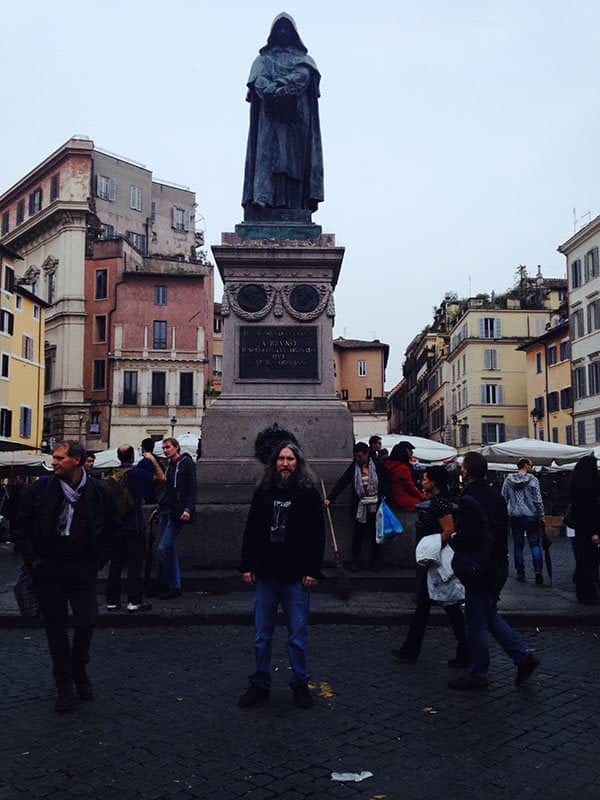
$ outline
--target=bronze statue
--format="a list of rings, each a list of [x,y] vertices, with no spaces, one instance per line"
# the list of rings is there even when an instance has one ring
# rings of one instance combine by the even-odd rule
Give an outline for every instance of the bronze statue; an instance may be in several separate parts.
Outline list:
[[[274,20],[267,43],[260,51],[252,66],[248,83],[247,99],[251,106],[242,204],[245,210],[245,219],[269,219],[271,209],[303,210],[308,217],[323,199],[323,162],[318,107],[320,73],[301,40],[292,17],[287,14],[279,14]]]

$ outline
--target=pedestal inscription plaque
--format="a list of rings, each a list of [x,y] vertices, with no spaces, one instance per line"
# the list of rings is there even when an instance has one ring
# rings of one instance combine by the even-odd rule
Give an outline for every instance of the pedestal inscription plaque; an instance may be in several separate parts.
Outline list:
[[[273,326],[254,325],[239,327],[239,380],[280,381],[319,381],[318,331],[317,326]]]

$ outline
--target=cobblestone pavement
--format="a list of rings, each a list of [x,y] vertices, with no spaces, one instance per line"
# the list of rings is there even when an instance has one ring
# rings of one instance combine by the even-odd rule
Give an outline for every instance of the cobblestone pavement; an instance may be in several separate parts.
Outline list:
[[[599,798],[600,762],[597,751],[600,732],[599,637],[592,629],[528,630],[524,636],[543,659],[542,666],[524,687],[514,688],[514,666],[493,646],[490,690],[469,695],[448,691],[446,659],[452,651],[451,637],[444,628],[430,629],[418,667],[395,665],[388,650],[397,645],[403,629],[383,627],[313,626],[310,634],[316,705],[311,711],[297,709],[290,701],[283,631],[278,629],[274,652],[274,687],[269,705],[242,711],[235,705],[252,665],[252,630],[245,626],[208,627],[187,627],[97,631],[91,672],[99,698],[72,715],[57,716],[52,709],[52,691],[44,636],[40,630],[3,631],[0,774],[0,800],[27,798],[126,800],[140,797],[149,800],[307,798],[417,799],[437,797],[494,800],[501,798]],[[332,783],[330,773],[371,771],[374,776],[360,783]]]

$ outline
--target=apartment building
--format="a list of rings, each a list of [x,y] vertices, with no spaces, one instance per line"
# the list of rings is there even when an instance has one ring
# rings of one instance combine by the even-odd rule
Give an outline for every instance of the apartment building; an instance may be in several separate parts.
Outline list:
[[[339,337],[333,340],[334,352],[334,370],[337,395],[346,402],[353,416],[354,434],[358,437],[387,432],[387,405],[384,392],[385,372],[389,355],[389,346],[377,340],[367,341]]]
[[[29,450],[39,450],[42,445],[43,421],[44,376],[43,352],[44,348],[44,320],[47,304],[19,284],[22,260],[16,251],[0,243],[0,450],[24,449]]]
[[[89,410],[87,445],[94,450],[117,446],[123,442],[138,442],[147,437],[161,439],[174,430],[200,437],[206,379],[209,372],[212,342],[205,337],[204,321],[209,320],[213,294],[212,271],[209,266],[161,257],[143,257],[126,239],[93,242],[91,255],[86,260],[86,291],[88,314],[85,337],[84,400]]]
[[[527,403],[530,419],[528,435],[533,438],[564,444],[572,445],[574,440],[573,435],[570,343],[568,320],[559,315],[553,321],[544,334],[518,347],[526,354],[527,366]]]
[[[92,350],[110,342],[113,317],[94,308],[92,315],[89,303],[96,302],[95,287],[86,282],[87,261],[96,259],[95,244],[100,240],[129,243],[117,258],[120,267],[109,270],[115,287],[114,302],[131,304],[128,308],[121,304],[118,309],[126,317],[137,314],[141,297],[126,291],[117,291],[129,257],[131,265],[136,258],[141,272],[145,272],[146,259],[164,261],[166,272],[197,271],[204,281],[212,283],[212,268],[196,258],[196,247],[202,240],[195,232],[195,195],[188,188],[153,180],[151,171],[142,165],[99,149],[87,137],[73,137],[0,196],[0,241],[17,251],[24,260],[22,282],[33,294],[43,297],[49,306],[46,318],[45,354],[47,369],[45,404],[45,434],[50,443],[59,438],[89,438],[99,447],[108,444],[111,416],[105,409],[100,412],[100,429],[98,438],[98,419],[89,378],[90,363],[103,359],[90,357]],[[212,330],[212,304],[203,299],[202,306],[191,310],[188,319],[205,330]],[[104,316],[106,320],[106,342],[97,341],[100,324],[95,318]],[[114,361],[106,359],[105,388],[114,386],[110,373]]]
[[[600,215],[557,248],[566,256],[568,284],[568,294],[571,346],[573,401],[573,427],[575,444],[596,446],[600,444],[600,261],[599,257],[600,239]]]
[[[566,281],[562,279],[545,279],[539,270],[535,278],[523,278],[520,286],[501,296],[481,296],[464,300],[448,295],[435,311],[433,323],[414,339],[407,348],[404,369],[405,382],[399,388],[394,401],[396,409],[405,409],[404,417],[397,415],[398,431],[426,436],[455,446],[462,451],[490,443],[527,436],[529,419],[527,401],[527,358],[520,346],[542,335],[556,317],[556,313],[566,294]]]

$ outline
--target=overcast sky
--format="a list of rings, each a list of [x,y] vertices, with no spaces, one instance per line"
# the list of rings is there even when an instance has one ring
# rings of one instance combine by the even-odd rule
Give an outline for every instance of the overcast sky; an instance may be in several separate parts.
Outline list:
[[[555,248],[573,233],[573,208],[584,222],[600,210],[599,102],[600,4],[594,0],[430,0],[426,3],[303,0],[284,5],[266,0],[252,2],[104,0],[100,3],[23,1],[3,5],[1,62],[3,79],[0,192],[76,133],[89,135],[97,146],[147,164],[156,177],[188,185],[197,192],[198,213],[205,218],[207,244],[216,243],[242,219],[240,201],[248,116],[245,87],[251,62],[266,40],[274,15],[285,10],[294,16],[301,35],[322,74],[321,118],[325,164],[325,201],[314,218],[347,249],[336,296],[336,334],[352,338],[378,338],[391,345],[387,388],[399,381],[405,346],[431,319],[432,309],[449,289],[461,294],[506,290],[521,262],[534,274],[539,263],[547,276],[562,276],[565,261]]]

